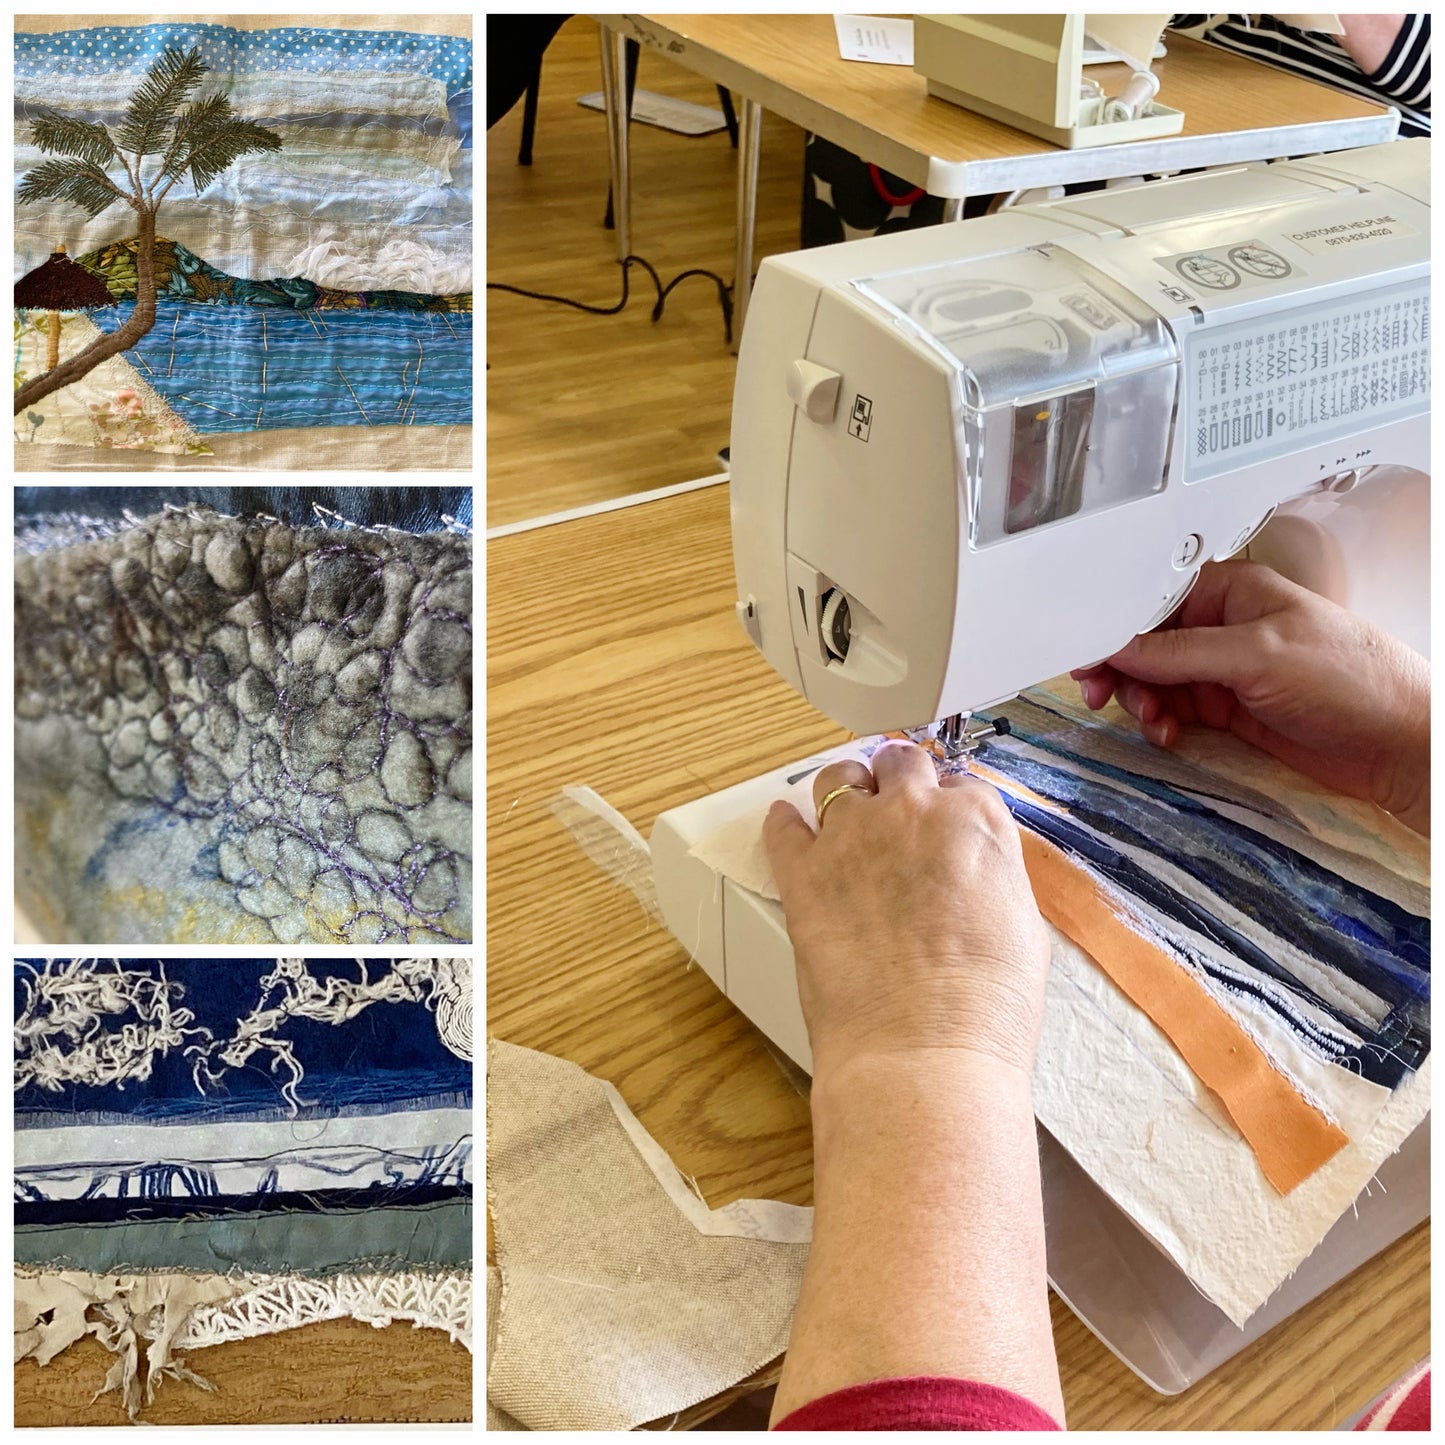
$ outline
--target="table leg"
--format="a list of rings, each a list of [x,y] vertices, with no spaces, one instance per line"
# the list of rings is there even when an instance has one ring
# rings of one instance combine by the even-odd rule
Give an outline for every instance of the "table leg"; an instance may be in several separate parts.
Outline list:
[[[965,202],[964,198],[949,198],[944,201],[943,222],[951,222],[963,219]]]
[[[628,132],[629,106],[626,91],[626,36],[601,26],[600,39],[603,91],[607,120],[612,203],[618,259],[622,262],[630,253],[630,176]]]
[[[737,230],[732,323],[733,351],[738,349],[746,316],[751,287],[761,133],[762,107],[754,100],[744,97],[739,118],[739,136],[737,162]]]

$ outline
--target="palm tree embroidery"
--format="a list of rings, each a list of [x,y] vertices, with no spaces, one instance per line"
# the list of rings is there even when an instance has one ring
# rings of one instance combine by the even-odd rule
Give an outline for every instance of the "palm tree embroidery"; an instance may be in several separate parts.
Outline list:
[[[157,209],[174,185],[189,173],[197,194],[244,154],[281,149],[281,137],[257,123],[236,116],[225,92],[190,100],[208,70],[197,47],[185,52],[167,47],[132,96],[113,136],[106,126],[44,110],[31,123],[33,140],[40,149],[59,158],[47,160],[23,177],[16,199],[19,204],[48,198],[71,202],[93,218],[119,200],[129,205],[137,215],[137,283],[134,310],[124,324],[18,389],[15,394],[15,414],[80,378],[104,360],[134,346],[155,324],[157,290],[154,259]],[[123,186],[111,177],[117,167],[125,173]]]

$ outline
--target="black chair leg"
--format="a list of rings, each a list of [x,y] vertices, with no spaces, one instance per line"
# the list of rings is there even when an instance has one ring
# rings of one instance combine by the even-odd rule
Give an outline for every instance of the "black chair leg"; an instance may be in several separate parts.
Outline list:
[[[537,70],[529,82],[524,99],[524,110],[518,164],[522,166],[532,165],[533,145],[535,134],[541,73],[540,56]]]
[[[625,124],[630,124],[640,53],[640,42],[629,39],[625,41],[625,70],[626,116]],[[614,230],[613,199],[611,184],[609,183],[606,211],[603,224],[605,229]]]
[[[737,149],[739,141],[738,121],[732,101],[730,91],[720,84],[717,88],[719,99],[732,148]]]

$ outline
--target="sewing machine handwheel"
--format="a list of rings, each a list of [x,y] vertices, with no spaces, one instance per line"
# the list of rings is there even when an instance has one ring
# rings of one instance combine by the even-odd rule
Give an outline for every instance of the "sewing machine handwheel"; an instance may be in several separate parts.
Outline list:
[[[831,656],[839,660],[846,659],[851,640],[851,615],[847,598],[840,590],[832,589],[824,595],[821,619],[821,624],[824,647]]]

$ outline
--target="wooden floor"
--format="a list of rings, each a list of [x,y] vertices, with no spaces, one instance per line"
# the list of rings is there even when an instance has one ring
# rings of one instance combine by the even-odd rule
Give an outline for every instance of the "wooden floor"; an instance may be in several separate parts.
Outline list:
[[[716,286],[700,277],[686,280],[670,296],[661,321],[650,322],[654,291],[635,266],[632,300],[620,316],[599,316],[495,291],[487,292],[487,519],[490,526],[717,473],[716,451],[727,444],[735,359],[727,346]],[[487,135],[487,279],[609,306],[622,292],[613,233],[601,226],[609,187],[604,115],[577,106],[578,96],[601,89],[597,24],[580,15],[565,23],[544,58],[533,166],[516,165],[522,113],[521,103]],[[653,264],[666,282],[685,269],[705,267],[731,283],[735,240],[735,156],[725,131],[694,139],[638,123],[632,126],[633,251]],[[758,192],[757,257],[798,247],[803,137],[798,128],[766,114]],[[652,53],[642,54],[637,87],[717,108],[715,87]]]

